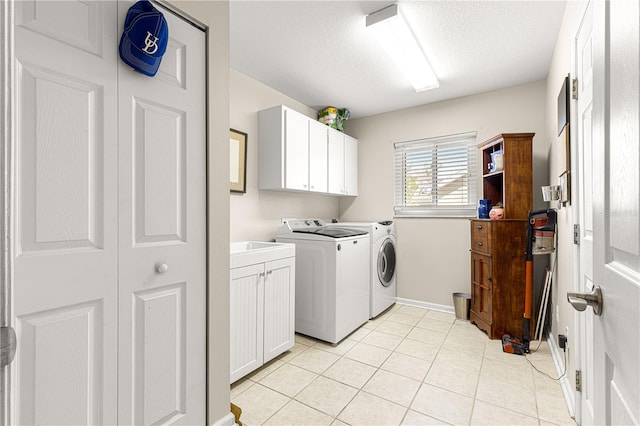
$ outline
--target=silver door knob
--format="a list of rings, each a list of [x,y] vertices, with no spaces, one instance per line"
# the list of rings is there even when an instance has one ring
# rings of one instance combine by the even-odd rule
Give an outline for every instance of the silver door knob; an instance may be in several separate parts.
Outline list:
[[[167,264],[163,263],[161,264],[157,264],[156,267],[156,272],[159,273],[163,273],[167,272],[169,268]]]
[[[568,302],[573,306],[573,308],[579,311],[584,311],[587,306],[591,306],[594,310],[594,314],[598,316],[602,314],[603,306],[603,301],[601,289],[599,286],[596,286],[591,293],[575,293],[567,292],[567,298]]]

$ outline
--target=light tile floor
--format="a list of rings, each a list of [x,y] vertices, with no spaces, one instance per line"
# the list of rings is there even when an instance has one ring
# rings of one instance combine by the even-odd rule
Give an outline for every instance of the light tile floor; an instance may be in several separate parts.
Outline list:
[[[488,339],[486,335],[468,322],[458,320],[450,314],[397,304],[376,319],[371,320],[335,346],[297,334],[294,348],[231,386],[231,401],[242,409],[241,421],[247,425],[428,425],[442,424],[466,425],[576,425],[569,415],[559,383],[533,369],[524,357],[502,353],[501,341]],[[546,341],[541,343],[538,351],[527,357],[537,368],[553,377],[557,375]],[[532,342],[532,350],[538,346],[538,342]]]

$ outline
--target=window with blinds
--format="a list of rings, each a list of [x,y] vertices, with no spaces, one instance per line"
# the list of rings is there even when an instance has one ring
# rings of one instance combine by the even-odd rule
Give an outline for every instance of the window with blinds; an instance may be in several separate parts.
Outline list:
[[[396,216],[419,217],[475,217],[477,212],[477,162],[478,152],[476,144],[476,132],[404,142],[394,143],[395,167],[395,193],[394,210]]]

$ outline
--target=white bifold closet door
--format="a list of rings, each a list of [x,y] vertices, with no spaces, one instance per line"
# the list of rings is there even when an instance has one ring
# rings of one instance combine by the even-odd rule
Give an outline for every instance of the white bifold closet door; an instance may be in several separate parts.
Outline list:
[[[160,69],[154,79],[135,72],[119,60],[117,48],[126,13],[133,1],[15,1],[14,5],[15,131],[15,193],[13,199],[13,321],[18,337],[18,347],[12,368],[11,415],[13,424],[205,424],[206,263],[205,64],[205,33],[160,7],[169,23],[170,41]]]

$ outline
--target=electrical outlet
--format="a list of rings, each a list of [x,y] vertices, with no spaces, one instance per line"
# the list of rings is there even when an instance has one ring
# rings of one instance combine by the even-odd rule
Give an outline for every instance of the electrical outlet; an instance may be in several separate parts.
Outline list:
[[[558,336],[558,344],[560,348],[566,351],[567,343],[567,336],[561,334],[559,335]]]

